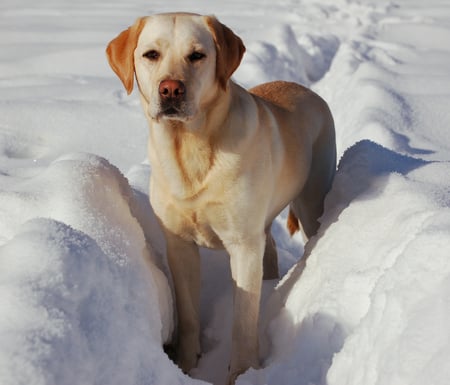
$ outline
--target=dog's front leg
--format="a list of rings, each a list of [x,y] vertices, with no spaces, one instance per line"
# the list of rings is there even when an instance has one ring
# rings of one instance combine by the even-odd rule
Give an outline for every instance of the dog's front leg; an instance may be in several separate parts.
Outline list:
[[[166,230],[165,234],[167,243],[167,256],[173,280],[176,300],[176,306],[178,317],[177,360],[180,367],[186,373],[196,366],[201,352],[200,347],[200,323],[199,319],[200,283],[200,257],[198,247],[194,242],[188,242]]]
[[[233,308],[234,312],[233,319],[232,338],[229,383],[233,384],[237,376],[242,373],[250,367],[259,368],[258,339],[258,329],[259,309],[263,271],[263,257],[265,246],[265,235],[263,231],[261,234],[238,242],[227,243],[226,247],[230,255],[231,270],[234,283],[234,304]]]

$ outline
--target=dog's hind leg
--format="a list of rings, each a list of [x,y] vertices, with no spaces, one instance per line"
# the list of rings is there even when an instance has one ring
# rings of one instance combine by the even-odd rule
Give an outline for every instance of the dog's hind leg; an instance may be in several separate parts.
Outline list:
[[[264,254],[263,261],[263,280],[279,279],[278,258],[275,241],[272,236],[270,229],[270,225],[266,230],[266,241]]]
[[[307,184],[300,194],[291,202],[289,207],[288,228],[292,236],[300,228],[297,221],[299,221],[301,225],[301,229],[305,238],[307,240],[316,234],[320,225],[318,219],[322,216],[324,208],[324,200],[328,190],[324,188],[320,189],[312,183],[311,184]]]
[[[317,233],[320,224],[318,220],[323,215],[325,197],[331,188],[336,168],[336,150],[334,142],[318,143],[313,150],[313,157],[308,177],[302,190],[298,196],[291,201],[288,220],[288,229],[292,234],[299,229],[298,220],[300,221],[304,236],[308,239]]]

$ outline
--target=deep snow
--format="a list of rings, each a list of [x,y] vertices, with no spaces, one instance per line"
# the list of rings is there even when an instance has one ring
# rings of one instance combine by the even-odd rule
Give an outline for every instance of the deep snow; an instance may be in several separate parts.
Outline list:
[[[320,231],[304,248],[300,237],[289,238],[284,226],[285,212],[274,222],[273,229],[280,256],[281,282],[264,282],[264,308],[261,316],[263,369],[250,370],[239,378],[237,384],[318,385],[448,384],[450,376],[450,113],[450,5],[440,0],[429,1],[313,0],[199,2],[166,1],[28,1],[3,0],[0,6],[0,385],[39,384],[157,385],[201,383],[182,374],[161,349],[174,328],[172,299],[164,255],[164,242],[148,201],[147,184],[151,169],[145,160],[147,128],[136,93],[128,97],[108,66],[103,52],[109,40],[143,14],[180,10],[213,13],[243,38],[248,50],[234,78],[246,87],[274,79],[294,80],[310,86],[328,101],[336,121],[339,164],[334,186],[328,197]],[[204,355],[191,376],[222,385],[228,363],[231,293],[228,263],[225,253],[203,250],[202,322]]]

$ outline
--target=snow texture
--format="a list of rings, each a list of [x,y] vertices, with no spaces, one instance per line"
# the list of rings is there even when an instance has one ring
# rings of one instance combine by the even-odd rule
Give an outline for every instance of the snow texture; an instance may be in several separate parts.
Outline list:
[[[327,199],[319,233],[304,246],[300,236],[290,238],[285,227],[286,211],[273,224],[282,280],[264,282],[261,319],[261,369],[251,369],[239,377],[236,385],[447,385],[450,378],[450,82],[450,6],[443,1],[371,0],[196,1],[57,1],[3,0],[0,6],[0,385],[96,384],[107,385],[224,384],[229,358],[232,293],[226,253],[202,249],[202,356],[198,367],[185,376],[162,350],[175,329],[173,299],[162,233],[148,201],[148,181],[152,170],[146,159],[147,127],[136,92],[129,97],[107,64],[104,52],[107,43],[140,16],[158,12],[183,10],[215,15],[243,38],[248,50],[234,80],[247,87],[279,78],[309,85],[328,102],[335,118],[339,162],[335,181]]]

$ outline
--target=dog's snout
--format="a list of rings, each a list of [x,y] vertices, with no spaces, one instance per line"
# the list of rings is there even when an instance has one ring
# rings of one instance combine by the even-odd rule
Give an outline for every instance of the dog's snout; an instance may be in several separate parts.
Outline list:
[[[165,80],[160,82],[159,89],[159,93],[162,99],[180,99],[184,97],[185,91],[186,90],[185,86],[183,82],[179,80]]]

